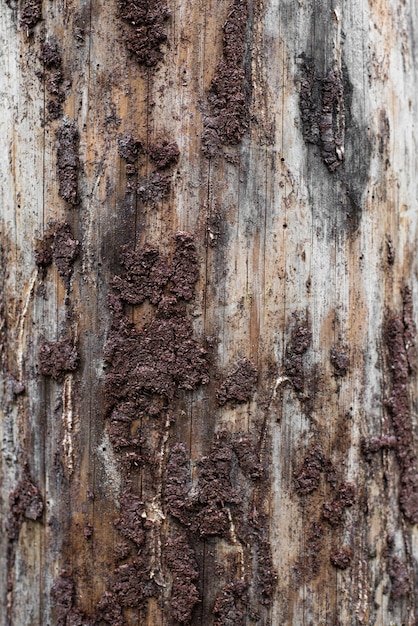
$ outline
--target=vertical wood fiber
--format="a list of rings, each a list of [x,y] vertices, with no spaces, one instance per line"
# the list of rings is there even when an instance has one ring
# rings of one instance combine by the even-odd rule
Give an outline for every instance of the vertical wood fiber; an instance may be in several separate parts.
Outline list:
[[[0,0],[0,190],[1,224],[0,273],[1,441],[0,626],[148,625],[415,624],[417,619],[418,507],[416,322],[418,309],[417,238],[417,6],[412,0],[327,1],[259,0],[105,2],[101,0]]]

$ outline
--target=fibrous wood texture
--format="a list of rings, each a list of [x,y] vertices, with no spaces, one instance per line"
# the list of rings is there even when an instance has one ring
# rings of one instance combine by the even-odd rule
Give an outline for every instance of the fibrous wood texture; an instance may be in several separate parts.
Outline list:
[[[415,624],[418,613],[418,498],[416,326],[418,306],[417,247],[417,4],[411,0],[284,1],[97,0],[0,0],[1,292],[1,447],[0,625],[124,625]]]

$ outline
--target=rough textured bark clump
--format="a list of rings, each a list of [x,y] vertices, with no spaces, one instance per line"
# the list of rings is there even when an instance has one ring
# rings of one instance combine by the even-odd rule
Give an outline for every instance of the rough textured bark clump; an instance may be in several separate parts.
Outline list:
[[[249,126],[250,85],[247,79],[244,58],[246,47],[247,24],[249,15],[247,0],[233,0],[228,17],[223,29],[223,56],[217,66],[208,94],[208,100],[209,110],[204,119],[204,126],[202,138],[202,147],[204,154],[208,157],[215,157],[223,144],[232,145],[239,143]]]
[[[150,67],[154,67],[162,60],[163,56],[161,49],[162,44],[167,40],[167,36],[165,28],[165,22],[169,16],[169,11],[166,3],[162,0],[119,0],[120,18],[129,25],[124,28],[124,35],[127,47],[140,64]]]
[[[57,342],[45,342],[40,345],[38,353],[39,369],[41,374],[45,376],[49,376],[58,381],[62,381],[66,373],[70,373],[76,371],[79,365],[79,355],[78,350],[72,339],[65,338]]]
[[[67,222],[63,221],[57,222],[50,222],[49,227],[42,239],[38,241],[35,250],[35,256],[36,264],[44,271],[52,262],[56,266],[66,288],[69,289],[73,269],[73,265],[79,253],[79,242],[74,239],[71,228]]]
[[[7,522],[7,532],[9,539],[14,539],[18,538],[21,526],[24,520],[31,520],[35,521],[41,519],[44,508],[43,501],[40,491],[33,482],[31,478],[29,469],[26,464],[23,468],[23,474],[15,489],[10,493],[9,497],[10,511]]]
[[[42,0],[23,0],[21,10],[21,15],[20,22],[21,26],[29,31],[33,29],[42,19]]]
[[[58,148],[57,151],[57,175],[59,183],[59,193],[62,198],[72,205],[78,204],[78,174],[80,165],[78,152],[79,146],[79,133],[76,126],[73,122],[66,120],[57,131]]]
[[[405,516],[409,521],[414,523],[418,522],[418,473],[417,458],[411,416],[411,409],[409,393],[409,384],[411,375],[415,369],[415,338],[416,332],[412,309],[411,291],[405,287],[403,294],[403,314],[388,318],[384,330],[384,335],[388,351],[388,363],[392,381],[392,388],[387,404],[392,420],[397,442],[396,451],[401,473],[401,489],[399,499],[401,508]]]
[[[192,612],[195,606],[200,600],[200,596],[195,583],[199,577],[199,572],[194,553],[190,546],[185,533],[177,533],[168,539],[165,548],[165,554],[168,565],[173,575],[173,583],[171,597],[171,605],[173,618],[181,623],[189,624],[193,613]]]
[[[229,402],[231,405],[248,402],[251,399],[256,387],[257,379],[257,370],[251,361],[243,358],[221,384],[216,393],[218,404],[222,406]]]

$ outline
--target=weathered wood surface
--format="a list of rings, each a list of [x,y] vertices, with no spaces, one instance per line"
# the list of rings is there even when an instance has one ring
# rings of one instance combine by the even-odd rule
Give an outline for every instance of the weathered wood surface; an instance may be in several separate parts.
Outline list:
[[[136,2],[131,6],[147,10],[125,22],[117,1],[0,1],[0,51],[1,355],[2,363],[0,593],[0,625],[71,624],[415,624],[417,619],[418,495],[416,439],[418,389],[413,350],[418,303],[417,261],[417,5],[412,0],[217,2]],[[148,19],[147,44],[140,49],[142,20]],[[137,260],[126,280],[122,254],[125,245],[125,264]],[[155,148],[168,141],[165,164]],[[144,252],[158,262],[151,273]]]

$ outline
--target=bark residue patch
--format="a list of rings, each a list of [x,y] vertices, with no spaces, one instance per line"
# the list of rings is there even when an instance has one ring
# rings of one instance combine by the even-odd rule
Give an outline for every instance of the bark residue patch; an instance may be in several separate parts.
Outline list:
[[[45,87],[50,97],[47,106],[50,119],[57,119],[63,114],[63,108],[62,104],[65,99],[65,93],[63,89],[64,75],[63,71],[61,54],[57,40],[53,38],[48,41],[42,42],[40,58],[44,66],[44,73],[40,76],[45,82]]]
[[[58,147],[57,152],[57,172],[59,184],[59,195],[70,204],[75,205],[78,200],[78,173],[80,164],[78,152],[79,146],[79,133],[75,123],[67,120],[62,125],[57,132]]]
[[[51,595],[54,605],[54,610],[58,626],[66,626],[68,617],[73,608],[75,597],[75,586],[74,581],[71,575],[65,572],[63,572],[54,582],[51,591]]]
[[[217,66],[208,94],[209,111],[205,118],[202,139],[202,150],[207,157],[214,157],[219,153],[221,144],[233,145],[239,143],[249,126],[249,112],[251,87],[246,74],[244,60],[247,46],[246,36],[249,14],[247,0],[233,0],[228,17],[223,29],[223,55]]]
[[[191,619],[193,608],[200,600],[199,592],[195,584],[199,576],[199,572],[194,552],[184,532],[178,532],[169,538],[165,546],[164,554],[169,568],[173,575],[173,581],[171,593],[171,608],[174,619],[181,623],[189,623]]]
[[[22,477],[13,491],[9,495],[10,512],[7,521],[7,531],[9,539],[13,540],[17,538],[22,524],[25,520],[31,520],[36,521],[41,519],[44,507],[42,497],[39,490],[32,480],[30,474],[29,468],[26,464],[23,469]]]
[[[122,299],[131,304],[142,304],[145,300],[149,300],[153,304],[158,304],[162,297],[165,287],[170,279],[171,273],[166,259],[160,255],[159,249],[147,246],[137,252],[128,247],[124,247],[121,256],[121,262],[126,270],[126,274],[122,277],[116,276],[113,280],[113,285],[119,292]]]
[[[198,260],[193,238],[189,233],[179,232],[175,235],[176,246],[170,267],[157,250],[149,247],[137,252],[124,248],[122,261],[127,271],[125,276],[115,278],[114,285],[120,292],[120,298],[112,296],[110,302],[113,315],[113,322],[105,349],[105,359],[112,366],[106,381],[107,408],[110,412],[119,402],[131,402],[138,407],[151,393],[167,400],[171,400],[178,389],[190,390],[209,382],[207,353],[203,346],[193,338],[193,329],[182,302],[192,298],[198,275]],[[123,311],[122,300],[138,305],[146,299],[158,307],[155,315],[141,330],[137,330],[128,320]]]
[[[21,12],[20,23],[21,27],[28,31],[30,31],[35,27],[38,22],[42,20],[42,0],[23,0],[21,8]]]
[[[330,561],[336,568],[341,569],[347,569],[351,565],[352,555],[352,550],[347,547],[342,547],[330,556]]]
[[[313,578],[317,575],[320,569],[320,554],[323,548],[324,540],[324,532],[321,524],[316,522],[311,525],[307,534],[306,547],[304,558],[303,572],[308,579]]]
[[[157,315],[139,332],[127,319],[120,308],[113,306],[113,322],[105,348],[105,361],[110,364],[110,370],[106,378],[106,401],[109,412],[119,403],[128,401],[139,405],[145,394],[155,394],[169,400],[173,398],[177,389],[191,390],[209,381],[206,351],[193,337],[193,330],[190,320],[180,313],[170,318],[162,318]]]
[[[111,626],[126,626],[126,622],[123,616],[122,607],[111,592],[105,592],[94,615],[90,617],[76,607],[76,592],[75,583],[72,575],[68,572],[64,571],[55,580],[51,590],[51,598],[53,602],[54,612],[57,626],[89,626],[107,624]]]
[[[193,297],[195,289],[195,285],[198,279],[198,259],[193,237],[188,232],[178,232],[175,237],[176,242],[176,246],[172,261],[171,270],[171,278],[172,286],[170,290],[177,298],[181,298],[187,301]]]
[[[177,143],[164,140],[162,142],[153,144],[149,147],[148,152],[150,160],[151,160],[159,171],[174,166],[178,161],[180,153]]]
[[[386,556],[387,566],[389,576],[391,583],[391,591],[390,596],[392,600],[397,600],[408,595],[412,587],[412,583],[408,569],[404,561],[394,554],[395,545],[394,544],[394,534],[389,534],[384,552]]]
[[[40,347],[38,353],[39,368],[42,375],[49,376],[58,381],[62,381],[66,373],[74,372],[79,367],[79,356],[77,347],[71,339],[66,338],[57,342],[44,342]]]
[[[124,30],[124,34],[127,46],[130,51],[140,64],[149,67],[153,67],[157,65],[163,57],[161,46],[167,39],[165,23],[169,16],[169,11],[166,3],[162,0],[119,0],[119,14],[121,19],[129,25]]]
[[[239,465],[245,476],[249,477],[252,480],[265,479],[265,470],[262,463],[261,464],[259,453],[252,438],[248,435],[236,435],[232,441],[233,449],[237,458]]]
[[[325,458],[321,446],[317,444],[310,445],[310,447],[304,459],[303,464],[299,473],[295,478],[296,490],[299,495],[305,495],[315,490],[319,487],[321,475],[324,468]]]
[[[344,517],[345,509],[350,507],[354,504],[355,496],[355,489],[353,485],[349,483],[343,483],[339,488],[335,497],[330,501],[325,502],[322,509],[322,518],[332,526],[336,527],[342,524]]]
[[[362,438],[361,443],[361,450],[366,459],[370,460],[373,454],[382,451],[380,450],[396,449],[397,445],[397,440],[395,436],[385,435],[386,436],[376,437]]]
[[[79,253],[79,242],[74,239],[71,228],[67,222],[63,221],[57,222],[50,222],[43,238],[37,242],[35,250],[35,256],[36,264],[43,270],[53,262],[56,266],[66,288],[69,288],[74,263]]]
[[[303,135],[306,142],[315,144],[320,146],[322,159],[330,172],[334,172],[342,164],[344,157],[345,119],[344,88],[343,78],[341,70],[336,67],[331,68],[325,76],[320,76],[311,60],[305,59],[302,65],[302,74],[299,103],[301,115]]]
[[[390,235],[386,235],[385,241],[386,243],[386,255],[387,263],[392,266],[394,264],[395,260],[395,249]]]
[[[183,444],[177,444],[171,451],[167,466],[167,473],[165,489],[165,498],[169,512],[186,526],[202,537],[216,535],[229,537],[229,523],[227,505],[238,504],[239,498],[232,485],[230,476],[232,464],[233,453],[232,448],[226,434],[222,433],[217,436],[210,455],[202,457],[198,462],[198,486],[194,494],[189,494],[189,488],[191,480],[190,471],[190,458]]]
[[[129,164],[134,164],[138,159],[143,150],[142,143],[134,138],[131,134],[125,134],[119,138],[118,147],[118,152],[119,156],[125,160]]]
[[[171,175],[162,173],[158,171],[153,171],[149,177],[140,178],[136,187],[136,192],[141,201],[145,204],[149,204],[154,206],[169,196],[171,188]]]
[[[144,504],[139,497],[129,492],[122,493],[120,501],[121,511],[121,516],[114,523],[115,527],[125,539],[129,539],[139,548],[143,545],[145,540],[146,520],[146,512]]]
[[[268,525],[263,506],[262,485],[266,475],[257,451],[257,447],[248,435],[232,434],[223,431],[216,434],[209,454],[201,457],[195,462],[196,474],[193,481],[189,454],[182,443],[174,444],[169,453],[164,484],[164,499],[168,512],[192,533],[195,541],[211,536],[220,537],[229,542],[239,541],[246,561],[252,573],[250,594],[254,602],[263,605],[270,603],[277,579],[273,566],[270,545],[267,539]],[[236,618],[240,611],[238,599],[245,586],[239,588],[232,585],[221,590],[216,603],[218,624],[228,608],[237,612]]]
[[[231,405],[243,403],[250,401],[252,397],[256,387],[258,377],[258,373],[256,368],[250,360],[243,358],[221,384],[216,393],[217,401],[220,406],[230,403]]]
[[[217,594],[213,610],[214,618],[214,626],[243,626],[248,610],[248,597],[247,592],[248,586],[243,580],[239,580],[226,584]]]
[[[132,135],[127,133],[119,138],[118,147],[118,153],[120,157],[126,161],[126,172],[127,176],[133,176],[137,174],[138,170],[137,165],[136,166],[139,157],[143,152],[143,147],[141,142],[133,137]]]
[[[408,520],[413,523],[418,522],[418,474],[417,459],[413,433],[409,391],[410,378],[415,368],[415,342],[416,330],[413,318],[411,290],[405,288],[403,294],[403,314],[387,318],[384,329],[384,337],[388,352],[388,364],[392,380],[392,389],[387,404],[391,416],[397,442],[396,451],[401,474],[400,506],[403,513]]]
[[[334,346],[331,351],[330,359],[336,376],[342,377],[346,375],[348,371],[350,365],[350,361],[349,357],[346,352],[343,348]]]
[[[176,143],[165,139],[159,141],[145,148],[139,140],[135,139],[132,135],[127,133],[119,138],[118,152],[120,157],[126,160],[127,190],[131,192],[135,192],[142,203],[154,206],[169,196],[171,190],[172,176],[171,171],[178,161],[180,153]],[[138,176],[140,164],[139,159],[142,154],[146,154],[154,169],[146,176]]]
[[[216,436],[211,453],[200,458],[197,463],[198,475],[197,484],[192,491],[190,457],[184,445],[179,443],[172,447],[168,460],[165,484],[165,499],[169,512],[186,526],[203,537],[211,535],[229,536],[229,522],[227,506],[232,505],[237,505],[240,500],[239,494],[233,486],[231,480],[231,474],[234,461],[234,453],[237,454],[238,460],[243,466],[243,472],[250,475],[251,479],[255,480],[265,476],[265,472],[258,457],[246,436],[237,435],[235,441],[227,432],[220,432]]]
[[[304,355],[310,347],[312,335],[307,323],[296,324],[293,329],[291,335],[290,340],[285,352],[285,360],[284,364],[286,376],[290,379],[294,389],[298,394],[302,394],[304,387],[305,377],[303,359]]]
[[[159,588],[152,576],[148,555],[143,556],[141,552],[133,561],[119,566],[115,570],[109,585],[109,593],[114,596],[115,602],[122,607],[143,608],[150,597],[157,597],[161,594]]]

